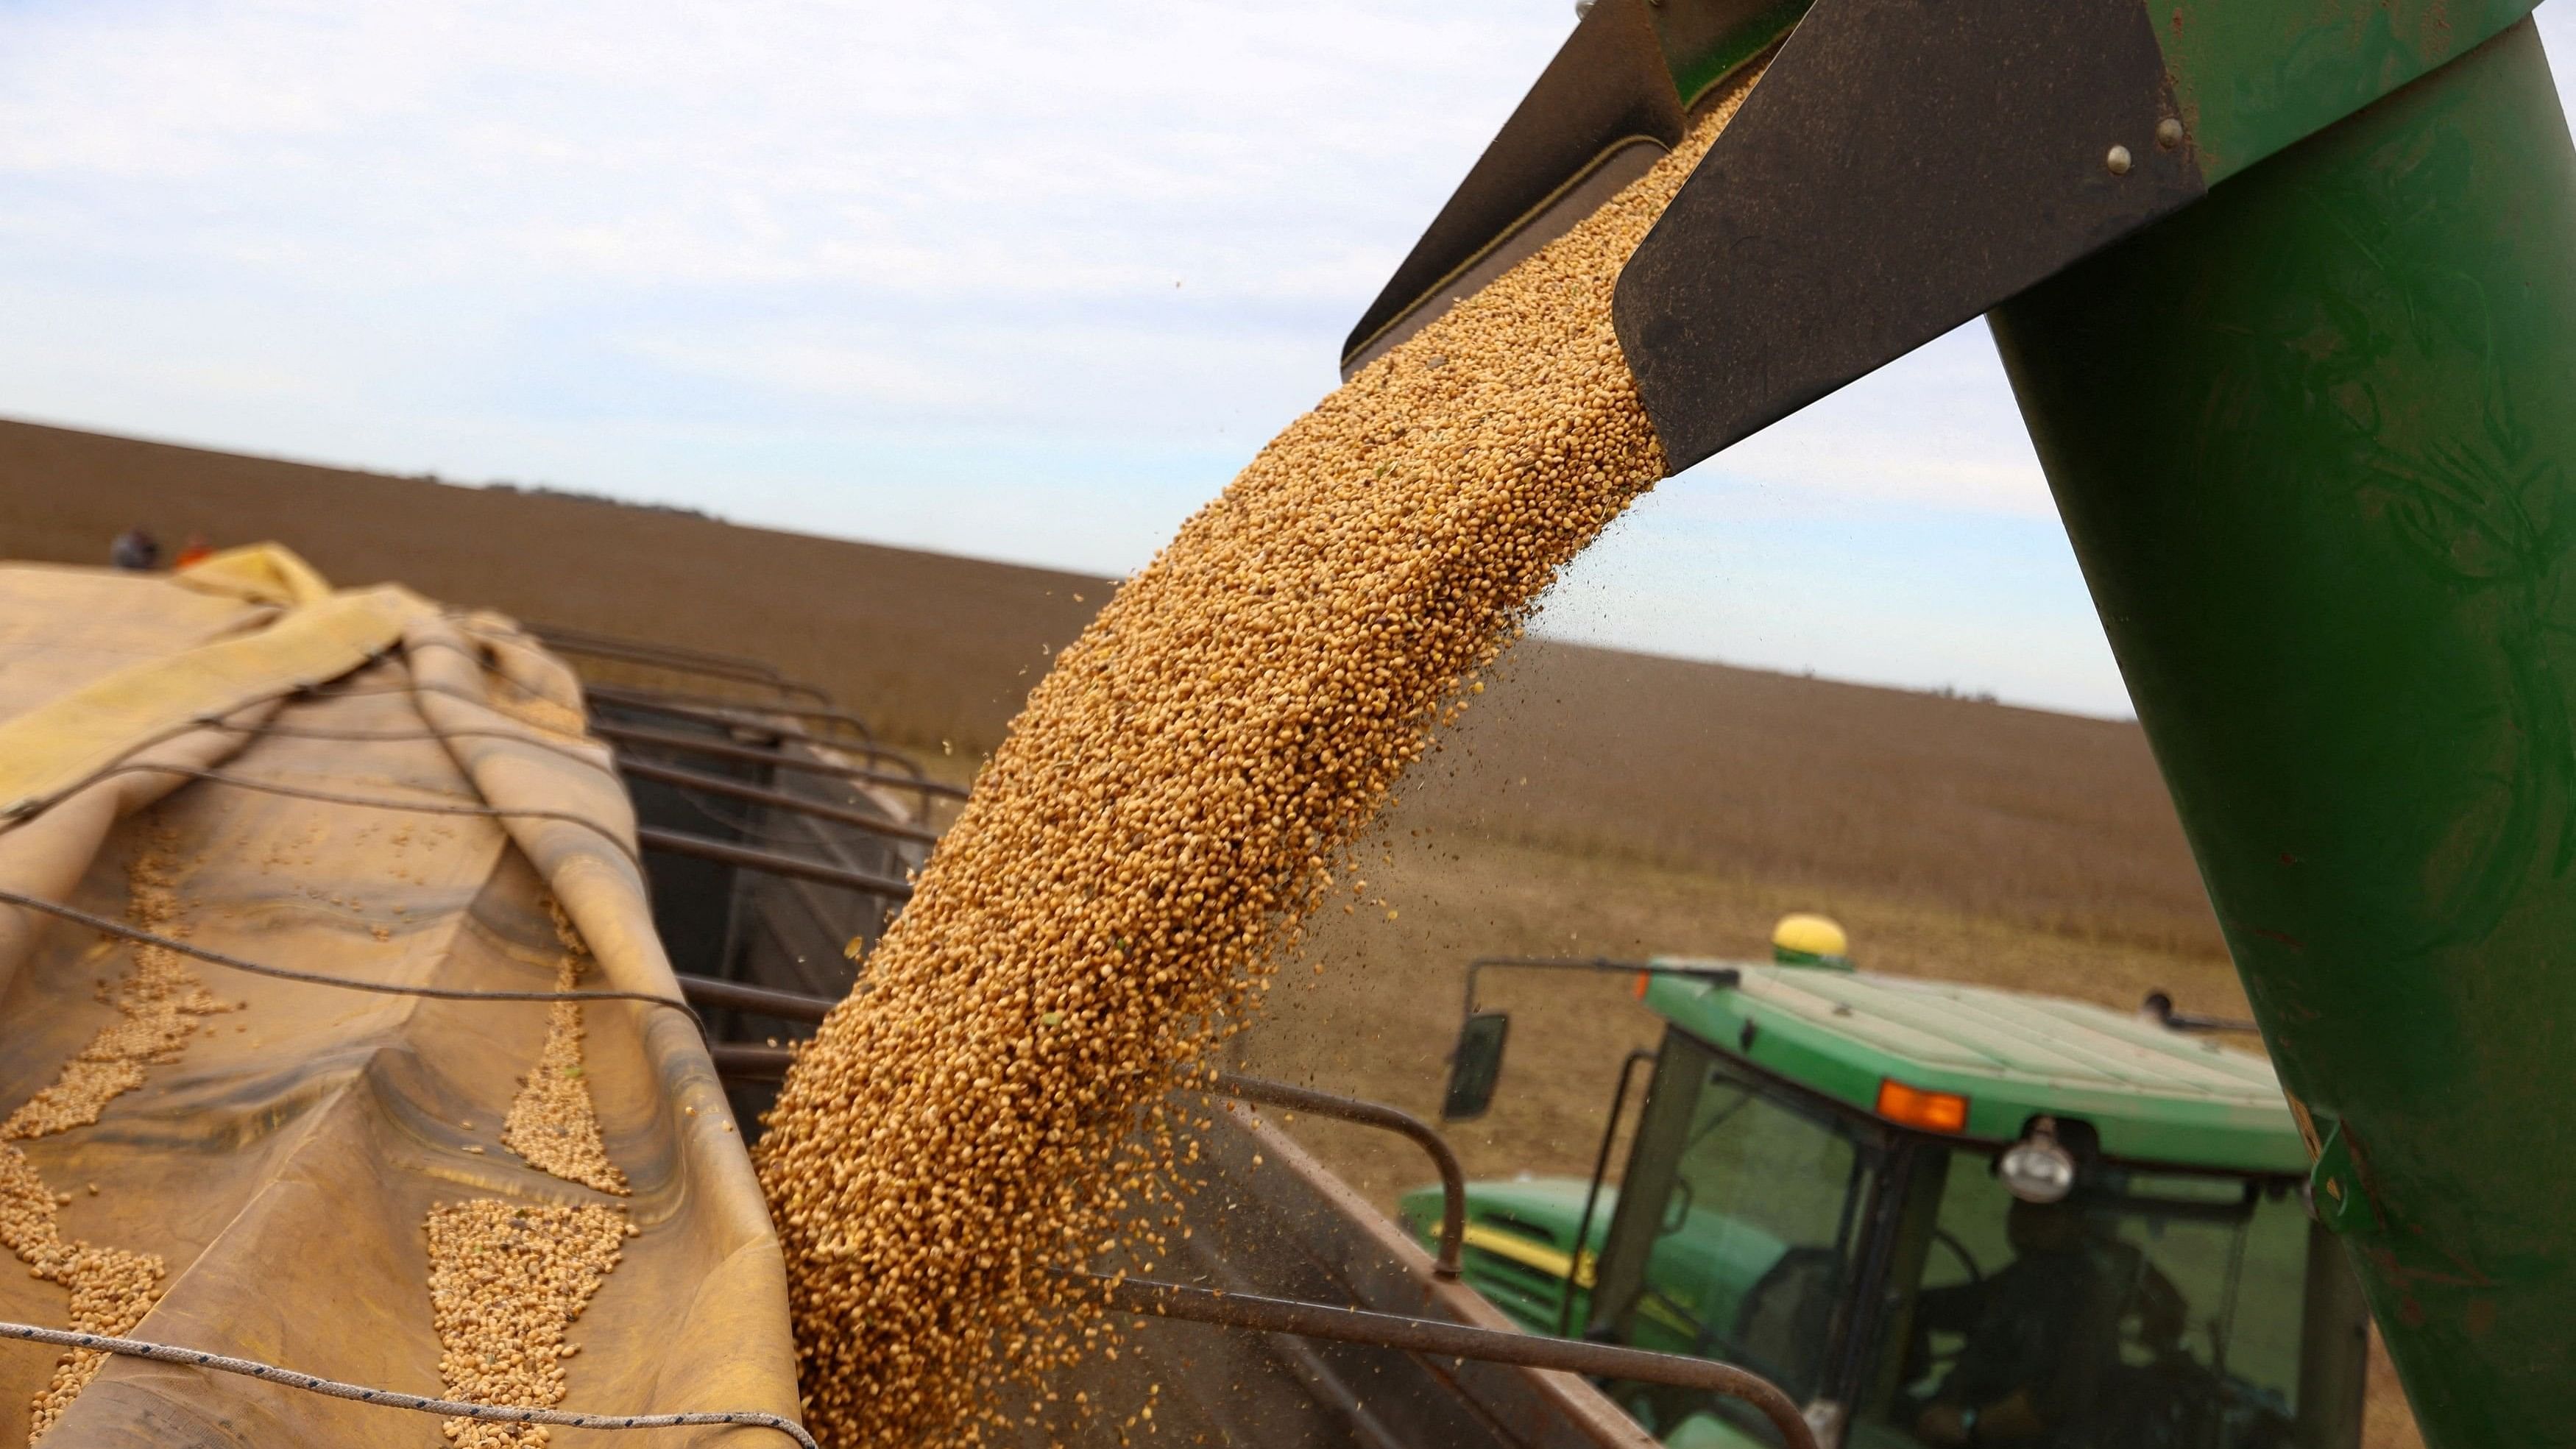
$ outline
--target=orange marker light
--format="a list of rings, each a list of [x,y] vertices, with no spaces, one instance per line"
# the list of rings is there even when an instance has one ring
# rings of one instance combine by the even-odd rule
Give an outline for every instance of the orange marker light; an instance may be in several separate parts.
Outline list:
[[[1889,1121],[1928,1130],[1951,1133],[1965,1131],[1969,1100],[1963,1095],[1922,1090],[1891,1079],[1882,1079],[1877,1096],[1876,1113]]]
[[[1633,988],[1633,995],[1636,999],[1643,1000],[1646,996],[1651,979],[1651,973],[1640,971],[1635,974]]]

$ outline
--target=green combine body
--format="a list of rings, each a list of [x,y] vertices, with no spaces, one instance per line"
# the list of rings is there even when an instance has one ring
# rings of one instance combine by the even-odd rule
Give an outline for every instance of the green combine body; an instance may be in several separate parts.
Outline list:
[[[2214,1066],[2049,1002],[1960,994],[1939,1005],[1876,982],[1820,1017],[1761,978],[1702,999],[1673,994],[1651,1130],[1687,1133],[1696,1064],[1816,1125],[1859,1165],[1831,1223],[1772,1216],[1733,1178],[1712,1233],[1761,1227],[1838,1293],[1813,1383],[1822,1439],[1870,1437],[1916,1404],[1921,1443],[2349,1445],[2354,1363],[2343,1298],[2356,1276],[2432,1449],[2496,1449],[2576,1440],[2576,1163],[2561,1125],[2576,1084],[2576,977],[2563,963],[2576,920],[2576,587],[2576,267],[2576,149],[2528,0],[1584,0],[1582,19],[1349,336],[1345,376],[1596,209],[1682,139],[1729,69],[1759,62],[1762,74],[1618,275],[1611,321],[1671,477],[1983,314],[2306,1148],[2297,1180],[2345,1251],[2258,1295],[2245,1265],[2295,1260],[2288,1145],[2268,1090],[2231,1094]],[[2116,1434],[2006,1396],[1975,1411],[1943,1397],[1984,1369],[1977,1334],[1952,1366],[1916,1364],[1919,1330],[1979,1292],[1944,1294],[1921,1275],[1976,1243],[1945,1226],[1945,1190],[2012,1152],[2048,1159],[2061,1111],[2084,1160],[2089,1275],[2132,1270],[2117,1361],[2083,1368],[2083,1399],[2131,1404]],[[1629,1167],[1576,1332],[1639,1337],[1676,1304],[1655,1276],[1701,1220],[1665,1201],[1673,1139]],[[2300,1303],[2298,1366],[2256,1373],[2240,1317]],[[2245,1263],[2186,1293],[2172,1225],[2226,1230]],[[1472,1014],[1450,1103],[1488,1096],[1505,1023],[1474,1019]],[[2063,1214],[2021,1213],[2025,1238],[2072,1264]],[[2034,1315],[2047,1333],[2092,1331],[2083,1313]],[[1575,1272],[1582,1200],[1554,1244]],[[1764,1320],[1778,1290],[1752,1285],[1738,1314]],[[2182,1201],[2243,1187],[2242,1205]]]
[[[1657,960],[1644,1000],[1669,1021],[1621,1187],[1569,1177],[1470,1184],[1463,1276],[1525,1328],[1729,1360],[1766,1374],[1807,1405],[1818,1427],[1857,1447],[2019,1443],[2063,1449],[2347,1449],[2358,1442],[2367,1316],[2357,1281],[2305,1202],[2310,1157],[2269,1063],[2212,1039],[2084,1003],[1986,987],[1880,977],[1819,965],[1747,965]],[[1639,1385],[1609,1385],[1613,1397],[1673,1448],[1770,1443],[1765,1427],[1723,1401]],[[2035,1141],[2077,1165],[2063,1185],[2017,1179],[1998,1162]],[[1441,1194],[1431,1187],[1403,1199],[1406,1227],[1428,1243],[1437,1237]]]

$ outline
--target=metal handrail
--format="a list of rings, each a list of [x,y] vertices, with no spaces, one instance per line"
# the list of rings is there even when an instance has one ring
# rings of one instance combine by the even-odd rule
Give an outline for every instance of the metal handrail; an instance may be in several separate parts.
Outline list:
[[[2260,1033],[2259,1025],[2251,1020],[2179,1011],[2171,995],[2160,989],[2151,991],[2143,1000],[2140,1010],[2142,1016],[2170,1030],[2199,1033],[2231,1032],[2238,1033]]]
[[[1213,1090],[1229,1097],[1381,1128],[1411,1138],[1431,1156],[1442,1180],[1443,1219],[1434,1266],[1435,1275],[1450,1280],[1459,1277],[1461,1247],[1465,1226],[1466,1197],[1463,1169],[1454,1151],[1436,1129],[1419,1118],[1389,1105],[1274,1080],[1219,1072],[1210,1084]]]
[[[1433,1356],[1461,1358],[1701,1390],[1744,1400],[1771,1422],[1790,1449],[1818,1449],[1815,1433],[1786,1392],[1746,1369],[1713,1360],[1291,1300],[1217,1291],[1156,1280],[1078,1273],[1097,1287],[1108,1310],[1384,1347]]]

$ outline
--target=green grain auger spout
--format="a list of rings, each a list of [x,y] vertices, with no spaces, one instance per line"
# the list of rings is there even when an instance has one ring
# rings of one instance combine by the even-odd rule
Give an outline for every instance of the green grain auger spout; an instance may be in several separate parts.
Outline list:
[[[2430,1443],[2447,1448],[2576,1443],[2576,1136],[2560,1123],[2576,1090],[2576,356],[2576,156],[2525,0],[1817,0],[1810,10],[1715,0],[1601,0],[1357,331],[1344,359],[1353,366],[1564,225],[1647,148],[1671,145],[1694,99],[1781,34],[1765,77],[1620,277],[1615,323],[1675,473],[1974,316],[1988,316],[2047,475],[2311,1153],[2317,1214],[2343,1237]]]

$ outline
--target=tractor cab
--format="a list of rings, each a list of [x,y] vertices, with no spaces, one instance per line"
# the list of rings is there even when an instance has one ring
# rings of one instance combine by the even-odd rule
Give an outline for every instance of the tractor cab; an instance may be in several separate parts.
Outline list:
[[[1462,1241],[1465,1278],[1528,1329],[1725,1360],[1768,1376],[1802,1403],[1824,1442],[1889,1449],[2022,1444],[2038,1449],[2348,1449],[2359,1441],[2367,1313],[2351,1268],[2308,1206],[2309,1153],[2267,1061],[2154,1019],[2008,990],[1867,975],[1850,970],[1837,932],[1810,931],[1768,965],[1681,960],[1559,965],[1640,971],[1645,1001],[1669,1021],[1619,1185],[1606,1182],[1626,1076],[1594,1178],[1471,1183]],[[1665,1388],[1607,1383],[1608,1394],[1672,1449],[1777,1443],[1768,1426],[1724,1400]],[[1450,1116],[1476,1115],[1491,1098],[1508,1022],[1472,1007],[1453,1072]],[[1404,1199],[1408,1227],[1436,1238],[1440,1196],[1430,1189]]]

